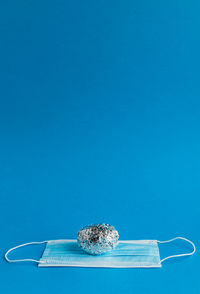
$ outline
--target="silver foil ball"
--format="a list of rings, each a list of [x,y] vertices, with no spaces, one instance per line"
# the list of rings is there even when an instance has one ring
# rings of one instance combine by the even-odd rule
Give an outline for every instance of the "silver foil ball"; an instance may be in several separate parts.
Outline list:
[[[93,255],[98,255],[114,249],[116,246],[118,242],[119,235],[116,229],[112,226],[108,224],[102,223],[104,224],[92,224],[80,229],[80,230],[77,234],[77,242],[80,247],[86,252]]]

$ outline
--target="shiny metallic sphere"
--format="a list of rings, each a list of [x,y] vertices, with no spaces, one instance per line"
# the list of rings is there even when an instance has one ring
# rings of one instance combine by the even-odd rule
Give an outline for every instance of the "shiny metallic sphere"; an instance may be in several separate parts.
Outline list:
[[[116,229],[112,226],[108,224],[103,223],[101,224],[92,224],[80,229],[78,233],[77,234],[77,242],[80,247],[86,252],[93,255],[98,255],[114,249],[116,246],[118,242],[119,235]]]

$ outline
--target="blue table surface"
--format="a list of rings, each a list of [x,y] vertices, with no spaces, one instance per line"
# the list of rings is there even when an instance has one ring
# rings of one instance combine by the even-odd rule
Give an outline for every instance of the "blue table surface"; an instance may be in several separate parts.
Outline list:
[[[1,231],[0,244],[0,294],[22,293],[141,293],[183,293],[200,294],[199,270],[200,256],[198,251],[200,219],[200,103],[199,70],[200,66],[199,1],[165,1],[89,1],[63,0],[55,1],[9,0],[0,2],[0,216]],[[4,259],[4,252],[11,247],[25,242],[55,239],[74,239],[78,230],[86,224],[103,222],[112,224],[118,229],[121,240],[134,239],[153,239],[164,240],[179,236],[191,239],[197,246],[197,252],[193,256],[166,261],[161,269],[101,269],[79,268],[39,268],[33,263],[7,263]],[[191,246],[181,241],[177,241],[172,244],[160,245],[161,258],[172,254],[192,251]],[[13,252],[10,258],[40,258],[45,245],[35,245]]]

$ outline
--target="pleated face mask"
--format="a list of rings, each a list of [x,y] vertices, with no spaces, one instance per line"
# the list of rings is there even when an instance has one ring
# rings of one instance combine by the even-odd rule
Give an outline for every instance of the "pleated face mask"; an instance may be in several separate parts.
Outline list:
[[[90,255],[83,251],[78,245],[76,240],[52,240],[40,242],[33,242],[20,245],[10,249],[5,255],[6,260],[9,262],[29,261],[38,263],[38,267],[85,267],[120,268],[161,268],[162,262],[170,258],[185,256],[194,254],[196,249],[194,243],[187,239],[182,237],[177,237],[168,241],[148,240],[138,240],[120,241],[114,250],[105,253],[100,255]],[[12,251],[20,247],[33,244],[41,244],[46,242],[46,247],[40,260],[30,259],[12,260],[8,258],[8,254]],[[171,242],[177,239],[180,239],[190,243],[193,248],[192,252],[169,256],[160,260],[160,256],[158,244]]]

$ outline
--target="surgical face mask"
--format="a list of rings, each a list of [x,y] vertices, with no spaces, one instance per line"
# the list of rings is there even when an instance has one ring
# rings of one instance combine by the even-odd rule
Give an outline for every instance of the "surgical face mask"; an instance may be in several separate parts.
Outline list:
[[[95,256],[88,254],[78,247],[76,240],[52,240],[40,242],[33,242],[20,245],[8,250],[5,255],[5,259],[9,262],[29,261],[38,263],[39,267],[90,267],[117,268],[159,268],[162,266],[162,262],[168,259],[172,258],[185,256],[194,254],[196,250],[194,243],[187,239],[182,237],[178,237],[166,241],[150,240],[138,240],[120,241],[114,250],[101,255]],[[28,245],[35,244],[41,244],[46,242],[46,247],[40,260],[28,259],[12,260],[8,258],[8,254],[15,249]],[[193,247],[193,252],[185,253],[170,256],[160,259],[159,249],[158,244],[171,242],[178,239],[180,239],[189,242]]]

